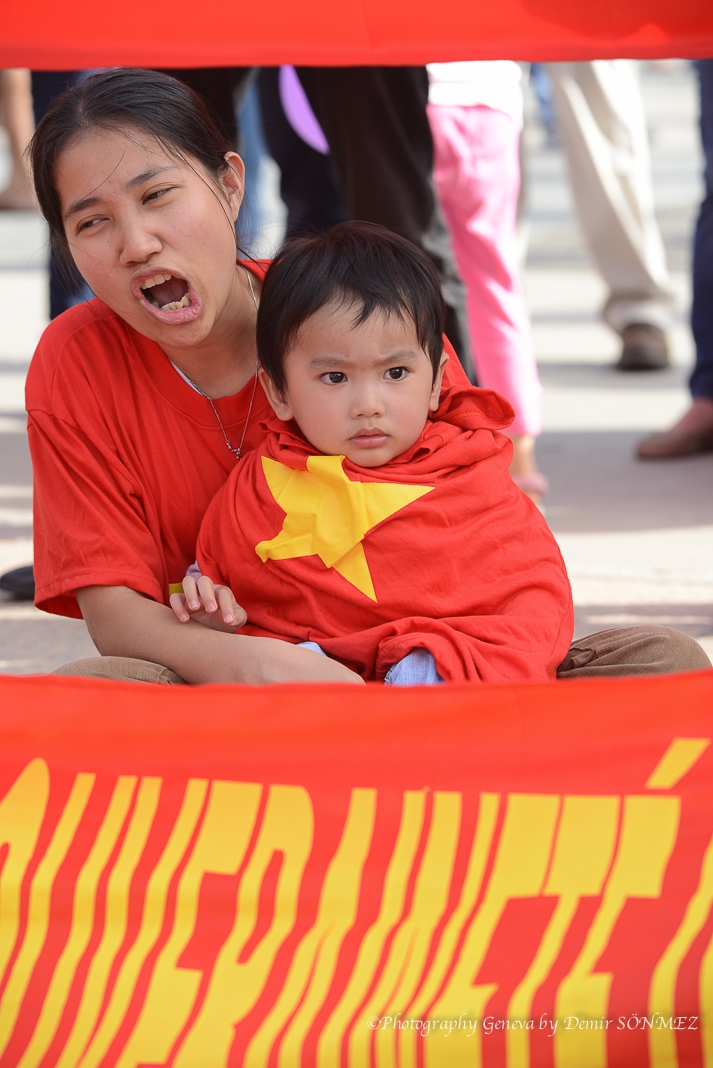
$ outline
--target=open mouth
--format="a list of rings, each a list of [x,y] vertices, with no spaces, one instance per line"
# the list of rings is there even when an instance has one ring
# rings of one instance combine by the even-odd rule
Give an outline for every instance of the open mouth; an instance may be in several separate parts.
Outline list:
[[[191,306],[191,300],[188,283],[184,279],[164,273],[159,273],[142,281],[140,288],[142,293],[148,302],[161,311],[174,311]]]

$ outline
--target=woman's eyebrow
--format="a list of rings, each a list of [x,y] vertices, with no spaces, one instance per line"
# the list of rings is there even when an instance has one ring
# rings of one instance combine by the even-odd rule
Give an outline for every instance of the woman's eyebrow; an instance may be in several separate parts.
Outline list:
[[[95,195],[82,198],[70,203],[65,211],[64,218],[65,223],[73,215],[92,207],[101,202],[101,198]]]
[[[125,186],[127,191],[131,190],[154,178],[163,173],[176,169],[175,165],[167,164],[153,167],[137,175],[128,181]]]
[[[125,185],[125,189],[129,191],[139,186],[163,173],[177,169],[172,165],[162,165],[153,167],[131,178]],[[95,206],[103,201],[99,195],[94,195],[82,198],[69,204],[64,216],[65,222],[73,215]]]

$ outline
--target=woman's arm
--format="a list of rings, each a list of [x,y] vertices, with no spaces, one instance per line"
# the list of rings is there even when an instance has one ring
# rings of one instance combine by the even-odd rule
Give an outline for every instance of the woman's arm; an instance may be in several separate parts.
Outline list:
[[[172,669],[189,684],[222,682],[259,685],[292,682],[329,682],[362,683],[360,676],[330,658],[279,640],[219,632],[195,622],[181,623],[170,609],[124,586],[103,587],[91,586],[76,590],[76,596],[91,637],[101,654],[137,658],[154,662]]]

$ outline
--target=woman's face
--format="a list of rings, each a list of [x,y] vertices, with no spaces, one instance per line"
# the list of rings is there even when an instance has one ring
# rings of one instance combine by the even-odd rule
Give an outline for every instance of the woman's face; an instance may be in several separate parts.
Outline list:
[[[235,299],[238,289],[234,225],[244,193],[244,167],[236,153],[227,153],[227,172],[215,180],[197,161],[181,162],[163,149],[151,136],[140,130],[107,131],[94,128],[72,141],[59,157],[56,176],[66,235],[76,265],[89,286],[107,305],[142,334],[157,341],[166,350],[198,345],[216,332],[229,331],[239,303]]]

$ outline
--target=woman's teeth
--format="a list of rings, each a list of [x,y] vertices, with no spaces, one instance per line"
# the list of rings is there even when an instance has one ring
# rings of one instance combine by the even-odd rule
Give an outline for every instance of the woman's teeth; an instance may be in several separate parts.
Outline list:
[[[173,276],[169,274],[158,274],[147,279],[142,283],[141,288],[142,292],[148,301],[155,307],[163,311],[178,310],[189,306],[191,302],[189,294],[185,294],[180,301],[174,301],[161,305],[148,291],[154,287],[172,279]]]
[[[162,306],[148,294],[146,294],[148,301],[155,307],[165,311],[172,310],[177,310],[189,306],[191,302],[188,293],[179,301],[173,301]]]
[[[144,290],[151,288],[158,284],[168,281],[173,277],[169,274],[163,275],[162,273],[145,280],[141,287]]]
[[[190,304],[190,299],[187,293],[180,302],[174,301],[162,306],[162,310],[177,310],[186,307]],[[157,302],[153,302],[158,307]]]

